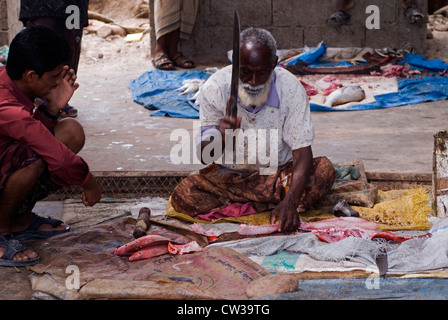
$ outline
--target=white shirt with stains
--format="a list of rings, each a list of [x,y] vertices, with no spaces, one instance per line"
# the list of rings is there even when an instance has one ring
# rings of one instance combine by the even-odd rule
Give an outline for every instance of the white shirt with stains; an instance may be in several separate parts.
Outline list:
[[[312,145],[314,140],[314,127],[312,122],[309,101],[305,90],[300,82],[293,74],[286,70],[278,67],[275,71],[275,76],[267,102],[263,107],[253,110],[242,105],[239,100],[238,105],[238,116],[242,117],[241,130],[234,133],[237,138],[235,142],[235,149],[214,162],[230,169],[245,171],[255,171],[267,167],[274,169],[292,161],[292,151]],[[211,136],[217,137],[217,130],[220,120],[225,116],[227,103],[230,96],[230,89],[232,70],[232,66],[227,66],[213,75],[202,87],[198,101],[200,105],[200,113],[201,131],[197,138],[196,142],[203,141],[209,141]]]

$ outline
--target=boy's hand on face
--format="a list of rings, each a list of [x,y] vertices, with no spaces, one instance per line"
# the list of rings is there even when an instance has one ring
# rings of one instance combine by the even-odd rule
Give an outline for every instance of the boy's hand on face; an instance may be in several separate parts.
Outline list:
[[[78,89],[79,85],[76,81],[77,77],[74,73],[74,70],[69,68],[68,66],[65,66],[62,71],[57,86],[50,91],[47,97],[48,102],[47,105],[47,109],[50,113],[55,114],[59,113],[60,110],[67,106],[68,103],[76,90]]]

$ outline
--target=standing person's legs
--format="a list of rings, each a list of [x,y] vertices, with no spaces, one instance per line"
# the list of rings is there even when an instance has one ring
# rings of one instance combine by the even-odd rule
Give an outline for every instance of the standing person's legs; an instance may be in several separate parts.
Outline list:
[[[155,55],[153,63],[156,68],[163,70],[172,70],[177,66],[183,68],[190,68],[194,67],[194,62],[185,58],[179,50],[179,44],[181,39],[188,39],[192,31],[198,6],[197,2],[192,0],[188,1],[172,0],[156,0],[154,3],[154,21],[156,32],[156,42]]]

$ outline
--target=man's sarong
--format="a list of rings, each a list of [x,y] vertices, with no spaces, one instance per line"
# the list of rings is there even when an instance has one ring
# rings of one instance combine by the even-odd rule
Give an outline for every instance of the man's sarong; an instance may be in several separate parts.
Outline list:
[[[278,169],[276,173],[268,176],[255,172],[246,174],[228,173],[223,172],[223,167],[213,164],[201,170],[199,174],[188,177],[181,181],[172,193],[171,200],[172,205],[175,210],[193,217],[208,213],[214,210],[226,207],[233,203],[244,203],[251,202],[257,212],[262,212],[270,210],[280,203],[286,194],[292,170],[292,163],[288,163]],[[310,208],[330,191],[335,181],[336,173],[333,164],[325,157],[314,158],[310,177],[304,195],[296,195],[301,198],[300,207],[304,209]]]
[[[154,0],[154,16],[156,39],[158,39],[162,36],[175,30],[180,28],[180,38],[184,40],[188,40],[193,30],[199,4],[199,0]]]

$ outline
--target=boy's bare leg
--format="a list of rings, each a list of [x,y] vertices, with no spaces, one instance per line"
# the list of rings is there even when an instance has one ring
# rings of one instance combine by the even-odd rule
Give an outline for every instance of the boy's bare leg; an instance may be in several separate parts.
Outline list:
[[[6,183],[0,198],[0,235],[4,236],[18,230],[13,229],[12,223],[14,215],[20,207],[28,195],[34,188],[39,178],[45,170],[45,166],[42,160],[39,160],[34,163],[11,174]],[[33,259],[37,257],[37,253],[27,248],[26,250],[18,253],[13,257],[14,260],[19,261],[25,261],[29,259]],[[2,257],[5,250],[5,247],[0,247],[0,257]]]

